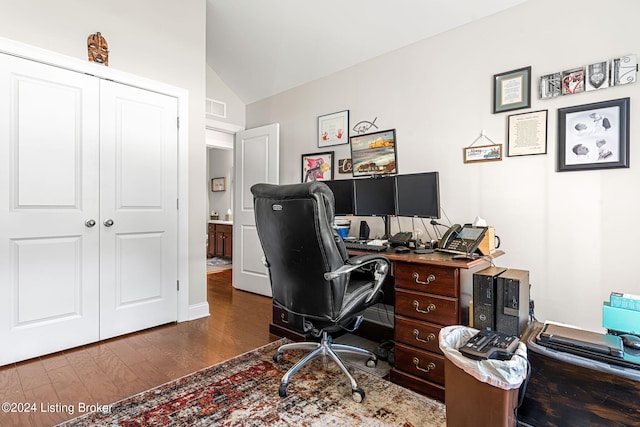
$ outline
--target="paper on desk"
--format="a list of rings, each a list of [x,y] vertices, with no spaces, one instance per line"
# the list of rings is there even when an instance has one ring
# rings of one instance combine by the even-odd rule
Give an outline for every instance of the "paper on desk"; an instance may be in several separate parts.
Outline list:
[[[369,245],[378,246],[382,246],[388,243],[388,240],[375,239],[374,240],[370,240],[370,241],[366,243]]]

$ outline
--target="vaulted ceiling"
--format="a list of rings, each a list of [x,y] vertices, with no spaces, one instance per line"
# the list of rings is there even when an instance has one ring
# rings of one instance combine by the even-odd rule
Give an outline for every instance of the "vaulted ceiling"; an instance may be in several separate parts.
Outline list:
[[[248,104],[325,76],[375,57],[523,3],[528,0],[263,0],[207,0],[207,63],[242,101]]]

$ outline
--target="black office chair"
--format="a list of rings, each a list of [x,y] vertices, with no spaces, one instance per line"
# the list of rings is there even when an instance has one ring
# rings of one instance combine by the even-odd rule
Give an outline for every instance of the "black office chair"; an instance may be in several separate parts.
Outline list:
[[[336,353],[349,353],[367,356],[367,366],[374,367],[377,363],[376,355],[366,349],[333,343],[331,334],[343,331],[355,331],[362,321],[362,313],[370,306],[378,302],[382,296],[381,288],[389,267],[389,262],[384,256],[377,254],[367,254],[349,258],[341,238],[332,227],[334,216],[334,197],[327,185],[321,182],[308,182],[300,184],[284,185],[256,184],[250,188],[253,194],[257,230],[265,256],[264,262],[268,269],[274,302],[288,312],[303,318],[304,332],[320,338],[320,342],[305,342],[286,344],[280,347],[273,358],[277,362],[281,361],[284,351],[292,349],[312,350],[309,354],[294,365],[282,378],[279,390],[280,396],[285,397],[290,378],[306,363],[317,357],[330,357],[350,379],[353,399],[357,402],[363,401],[365,394]]]

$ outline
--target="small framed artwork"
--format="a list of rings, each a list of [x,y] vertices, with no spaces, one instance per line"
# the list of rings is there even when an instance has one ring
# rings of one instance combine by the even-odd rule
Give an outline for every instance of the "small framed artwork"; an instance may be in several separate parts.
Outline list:
[[[579,93],[585,91],[585,71],[584,67],[567,70],[562,72],[562,95],[569,95]]]
[[[616,86],[628,84],[636,82],[637,79],[638,65],[637,59],[635,55],[628,55],[611,60],[611,84]]]
[[[226,178],[224,177],[219,177],[217,178],[212,178],[211,181],[211,191],[214,192],[221,192],[226,190]]]
[[[516,114],[508,116],[508,132],[507,157],[546,154],[547,150],[547,122],[548,110],[546,110]]]
[[[334,151],[330,152],[303,154],[302,157],[302,182],[333,180],[334,160]]]
[[[397,174],[396,130],[394,129],[354,136],[350,138],[351,145],[352,173],[354,177],[376,175]]]
[[[321,116],[318,117],[318,146],[322,147],[346,144],[349,142],[349,110],[343,111]]]
[[[531,68],[530,66],[494,75],[494,93],[493,114],[497,113],[526,108],[530,108],[531,84]]]
[[[346,158],[344,159],[339,159],[338,162],[338,173],[343,174],[351,174],[352,172],[352,162],[351,158]]]
[[[491,144],[493,145],[479,146],[471,146],[463,148],[463,159],[464,163],[471,163],[493,161],[498,161],[502,160],[502,144]]]
[[[591,91],[599,89],[603,89],[609,87],[609,67],[607,61],[603,61],[588,65],[586,68],[586,74],[585,85],[586,91]]]
[[[561,95],[561,73],[554,73],[540,77],[540,83],[539,90],[541,99],[553,98]]]
[[[557,172],[584,170],[620,168],[629,168],[629,147],[630,143],[629,134],[630,125],[629,120],[630,98],[620,99],[558,109],[558,160]]]

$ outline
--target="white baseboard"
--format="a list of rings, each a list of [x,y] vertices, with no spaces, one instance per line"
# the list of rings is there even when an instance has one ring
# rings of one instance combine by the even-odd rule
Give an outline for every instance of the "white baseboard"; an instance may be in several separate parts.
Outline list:
[[[198,304],[192,305],[189,306],[188,315],[188,320],[193,320],[210,316],[209,306],[208,302],[203,302]]]

